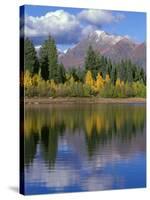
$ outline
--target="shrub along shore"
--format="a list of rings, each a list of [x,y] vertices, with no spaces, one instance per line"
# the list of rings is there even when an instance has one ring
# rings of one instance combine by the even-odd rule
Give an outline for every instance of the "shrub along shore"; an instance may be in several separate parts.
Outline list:
[[[143,99],[146,95],[146,87],[143,82],[138,81],[134,82],[127,82],[125,83],[118,78],[117,79],[115,83],[116,84],[113,84],[108,74],[106,74],[106,78],[104,80],[100,73],[99,72],[95,80],[93,79],[91,71],[87,71],[84,82],[77,81],[76,82],[72,76],[64,83],[57,83],[53,80],[48,80],[46,81],[41,78],[40,75],[36,75],[32,76],[28,71],[25,73],[24,80],[25,96],[30,97],[84,97],[89,97],[96,96],[94,97],[113,98],[138,97],[143,97]]]

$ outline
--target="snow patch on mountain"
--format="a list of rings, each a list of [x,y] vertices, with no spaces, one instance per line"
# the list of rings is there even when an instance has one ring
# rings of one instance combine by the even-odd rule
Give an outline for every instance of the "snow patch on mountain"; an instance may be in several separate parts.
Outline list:
[[[109,43],[114,45],[115,44],[121,40],[123,39],[123,37],[118,35],[111,35],[105,32],[106,31],[97,30],[90,34],[90,37],[95,37],[95,41],[98,42],[103,41],[104,44],[104,42]]]

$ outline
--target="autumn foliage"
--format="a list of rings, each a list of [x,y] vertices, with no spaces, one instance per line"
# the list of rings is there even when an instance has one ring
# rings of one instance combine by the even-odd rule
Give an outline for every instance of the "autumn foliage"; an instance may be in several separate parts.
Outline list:
[[[24,72],[21,72],[21,86],[24,86],[25,96],[30,97],[71,97],[90,97],[94,96],[101,97],[111,97],[115,98],[136,97],[146,97],[146,77],[145,73],[143,69],[131,63],[131,61],[123,61],[119,64],[112,64],[111,60],[108,59],[95,53],[91,46],[90,46],[86,56],[83,68],[78,68],[74,67],[67,70],[64,68],[63,63],[59,64],[55,42],[52,37],[49,37],[42,46],[40,52],[40,56],[39,60],[36,56],[34,47],[28,39],[25,42],[25,53],[26,51],[25,58],[26,62],[24,68],[25,68]]]
[[[24,75],[24,83],[25,95],[29,97],[39,96],[40,97],[45,97],[43,96],[52,97],[77,97],[75,96],[82,97],[96,96],[103,97],[118,97],[122,98],[127,97],[145,97],[146,95],[146,87],[143,83],[138,81],[136,82],[130,83],[122,81],[118,78],[115,85],[113,85],[108,74],[104,80],[100,73],[97,74],[96,80],[93,79],[92,74],[89,70],[85,76],[85,81],[83,82],[77,81],[76,82],[72,76],[64,83],[57,83],[52,79],[53,80],[48,80],[46,81],[41,78],[40,75],[35,74],[34,76],[31,75],[29,71],[26,71]]]

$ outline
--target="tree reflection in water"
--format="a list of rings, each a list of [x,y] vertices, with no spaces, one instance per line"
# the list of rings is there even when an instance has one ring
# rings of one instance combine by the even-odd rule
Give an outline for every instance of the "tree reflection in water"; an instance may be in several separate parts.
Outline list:
[[[70,138],[70,136],[76,134],[84,134],[84,144],[79,140],[78,145],[85,145],[87,153],[90,159],[96,152],[97,148],[105,145],[110,142],[114,139],[116,139],[122,143],[130,142],[137,134],[142,134],[145,127],[146,114],[145,105],[86,105],[82,106],[78,105],[69,105],[67,106],[55,106],[41,107],[33,106],[32,108],[28,106],[25,111],[24,134],[25,140],[25,165],[27,166],[32,163],[36,153],[37,144],[41,144],[42,154],[43,158],[50,168],[54,168],[57,155],[59,139],[67,136],[68,134]],[[72,138],[72,144],[74,142]]]

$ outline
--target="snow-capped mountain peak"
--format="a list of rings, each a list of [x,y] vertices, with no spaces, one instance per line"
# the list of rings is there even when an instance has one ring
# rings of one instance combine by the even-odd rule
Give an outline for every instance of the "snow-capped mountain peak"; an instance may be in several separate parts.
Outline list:
[[[99,37],[107,33],[105,33],[105,32],[100,30],[96,30],[95,32],[97,35]]]
[[[96,41],[96,42],[100,42],[107,43],[114,45],[115,44],[121,40],[123,39],[123,37],[119,35],[115,35],[106,33],[105,31],[97,30],[95,31],[90,34],[90,38],[93,38],[94,37]]]

